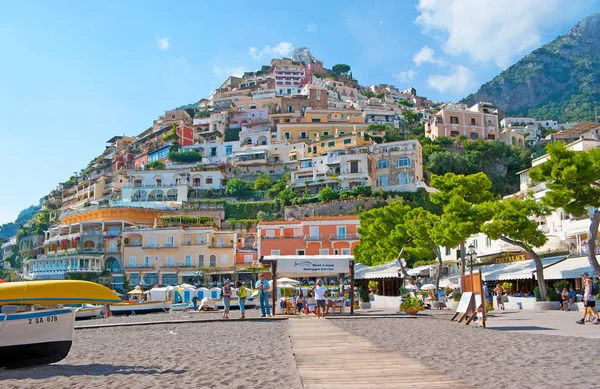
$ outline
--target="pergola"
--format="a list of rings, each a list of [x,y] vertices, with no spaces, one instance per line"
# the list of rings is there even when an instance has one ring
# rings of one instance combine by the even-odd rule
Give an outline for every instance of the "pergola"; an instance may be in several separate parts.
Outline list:
[[[311,256],[301,255],[272,255],[263,257],[262,262],[271,266],[273,283],[272,311],[275,315],[277,296],[277,276],[296,277],[317,277],[349,275],[350,281],[350,313],[354,314],[354,257],[350,255],[315,255]]]

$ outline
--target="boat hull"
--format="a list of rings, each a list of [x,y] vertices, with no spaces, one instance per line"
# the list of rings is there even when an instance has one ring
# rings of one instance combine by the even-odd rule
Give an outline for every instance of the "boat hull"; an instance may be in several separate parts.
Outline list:
[[[52,363],[60,361],[68,355],[72,344],[75,315],[74,311],[67,308],[59,309],[23,312],[19,313],[0,313],[0,367],[13,368]]]
[[[103,307],[99,307],[87,308],[83,307],[85,308],[81,308],[76,311],[76,320],[81,320],[90,319],[98,317],[101,313]]]
[[[4,283],[0,283],[0,305],[35,305],[72,304],[92,303],[101,304],[119,303],[121,300],[115,292],[99,284],[91,282],[74,280],[54,280],[48,281],[10,282]]]
[[[114,304],[110,306],[110,311],[113,316],[121,315],[142,314],[164,312],[166,312],[170,310],[172,306],[172,301],[159,301],[157,302],[148,302],[144,303],[130,304],[126,303]]]

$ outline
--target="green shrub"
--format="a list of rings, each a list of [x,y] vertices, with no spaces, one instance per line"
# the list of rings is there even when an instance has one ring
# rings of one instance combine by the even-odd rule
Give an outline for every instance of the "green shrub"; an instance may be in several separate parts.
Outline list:
[[[558,281],[553,284],[553,288],[558,290],[560,293],[562,290],[563,289],[567,289],[567,290],[571,287],[571,283],[569,281],[565,280],[562,280]]]
[[[361,302],[368,302],[370,301],[369,292],[365,289],[361,288],[359,291],[359,298]]]
[[[462,292],[456,290],[452,292],[452,296],[453,300],[457,302],[460,301],[460,300],[462,296]]]
[[[276,203],[271,201],[265,201],[261,202],[248,202],[224,203],[225,219],[257,219],[258,212],[262,211],[268,214],[273,214],[278,212],[278,207]]]
[[[202,160],[201,154],[195,151],[187,151],[177,152],[171,151],[168,155],[168,159],[174,162],[178,162],[182,163],[185,162],[187,163],[198,162]]]
[[[148,163],[146,166],[147,169],[157,170],[161,170],[165,169],[165,165],[163,161],[155,161]]]

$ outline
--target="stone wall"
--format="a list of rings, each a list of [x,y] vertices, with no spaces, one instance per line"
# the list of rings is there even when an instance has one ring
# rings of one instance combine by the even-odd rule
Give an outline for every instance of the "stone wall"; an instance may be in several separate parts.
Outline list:
[[[356,214],[357,206],[364,206],[364,211],[373,208],[376,204],[386,200],[376,199],[369,199],[367,200],[345,200],[333,202],[325,204],[310,204],[291,206],[285,207],[285,219],[299,219],[304,217],[321,216],[333,216],[346,215],[350,213]]]

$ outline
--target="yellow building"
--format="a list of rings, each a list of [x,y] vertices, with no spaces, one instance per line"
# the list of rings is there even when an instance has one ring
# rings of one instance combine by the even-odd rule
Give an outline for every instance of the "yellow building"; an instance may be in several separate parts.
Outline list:
[[[175,285],[184,282],[192,282],[199,268],[209,268],[212,273],[232,273],[235,268],[237,233],[230,231],[219,231],[213,227],[207,226],[179,226],[181,227],[131,228],[126,228],[123,234],[124,240],[124,248],[123,252],[124,262],[123,267],[131,287],[142,284],[148,287],[158,284],[165,285]]]
[[[363,115],[361,111],[347,110],[319,110],[307,109],[304,114],[303,122],[313,122],[330,123],[334,122],[339,123],[349,123],[364,124],[365,122]]]

